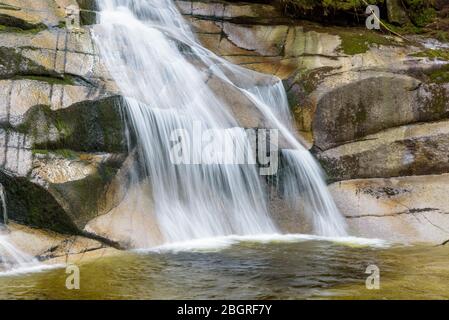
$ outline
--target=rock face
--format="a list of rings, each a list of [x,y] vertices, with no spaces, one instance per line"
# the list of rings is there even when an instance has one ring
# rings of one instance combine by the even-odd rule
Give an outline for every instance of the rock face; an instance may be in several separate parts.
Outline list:
[[[63,0],[21,1],[8,0],[1,3],[0,10],[0,23],[4,26],[0,31],[0,182],[5,187],[9,218],[19,223],[67,234],[85,234],[84,227],[92,219],[110,210],[115,204],[111,199],[120,194],[115,177],[127,156],[127,144],[120,105],[121,99],[100,62],[94,47],[90,30],[87,26],[70,30],[64,27],[67,6],[78,6],[77,1]]]
[[[351,231],[354,235],[384,239],[402,242],[429,242],[441,244],[449,239],[449,221],[448,217],[449,199],[442,195],[447,194],[449,186],[449,174],[441,175],[411,176],[397,178],[381,179],[361,179],[345,181],[332,184],[330,188],[336,199],[338,205],[346,217]]]
[[[319,154],[319,158],[329,173],[329,177],[334,180],[344,180],[356,178],[393,177],[408,175],[414,175],[437,174],[449,172],[449,121],[441,121],[396,127],[376,134],[365,136],[363,140],[338,146]]]

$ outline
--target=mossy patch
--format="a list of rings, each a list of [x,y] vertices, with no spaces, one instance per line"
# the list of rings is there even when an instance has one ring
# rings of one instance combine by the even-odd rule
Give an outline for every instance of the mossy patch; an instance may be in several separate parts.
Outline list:
[[[399,44],[383,35],[375,31],[361,30],[356,31],[356,30],[344,30],[337,33],[341,39],[341,49],[345,54],[352,55],[359,54],[367,52],[372,45],[386,45],[384,46],[393,45],[399,45]]]
[[[330,67],[322,67],[316,69],[310,70],[304,69],[299,71],[294,80],[294,82],[300,85],[304,90],[306,94],[312,93],[317,87],[319,83],[325,75],[336,68]]]
[[[428,75],[431,82],[439,84],[445,83],[449,83],[449,64],[448,64],[437,70],[435,70],[429,73]]]
[[[0,23],[0,32],[16,33],[31,34],[36,34],[47,29],[47,25],[43,24],[32,25],[28,27],[22,27],[13,25],[3,24],[5,23]],[[1,18],[0,21],[2,21]]]
[[[449,60],[449,51],[447,50],[436,49],[436,50],[431,49],[427,49],[427,50],[412,54],[412,56],[419,57],[427,57],[433,59],[445,60]]]
[[[43,188],[29,181],[24,177],[15,177],[7,175],[0,170],[0,182],[5,186],[9,215],[12,220],[31,226],[47,229],[62,233],[73,234],[80,234],[79,230],[58,202]]]
[[[14,77],[11,79],[16,80],[31,80],[45,82],[52,85],[74,85],[77,83],[76,82],[73,77],[68,75],[64,75],[63,77],[50,76],[40,75],[18,75]]]
[[[43,149],[32,149],[32,154],[35,155],[47,155],[49,154],[49,150]]]
[[[419,27],[423,27],[435,19],[437,13],[433,5],[433,0],[403,0],[404,5],[407,9],[408,14],[415,26]]]
[[[69,149],[82,152],[127,152],[127,144],[124,125],[121,110],[121,99],[116,96],[93,101],[84,101],[63,109],[53,110],[48,106],[45,105],[35,106],[28,111],[22,124],[16,127],[17,131],[33,136],[34,148],[44,150],[50,149],[57,150]]]
[[[25,57],[21,54],[21,49],[12,48],[6,47],[1,47],[0,43],[0,64],[2,67],[0,70],[0,77],[5,78],[11,78],[21,74],[44,75],[48,75],[52,73],[42,66],[29,59]]]
[[[53,150],[43,149],[32,149],[32,153],[33,155],[37,155],[50,156],[51,154],[62,157],[66,159],[75,160],[75,159],[79,159],[79,153],[69,149],[57,149]]]

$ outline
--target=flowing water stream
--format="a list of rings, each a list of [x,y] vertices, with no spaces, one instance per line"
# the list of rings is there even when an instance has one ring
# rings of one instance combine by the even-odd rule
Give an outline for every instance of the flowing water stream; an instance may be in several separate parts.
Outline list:
[[[102,58],[111,75],[126,98],[124,108],[136,135],[146,174],[151,182],[154,208],[158,226],[165,243],[229,235],[275,234],[280,232],[271,218],[267,203],[266,191],[253,158],[247,165],[225,164],[220,162],[208,163],[189,163],[173,164],[170,152],[173,132],[181,129],[195,138],[195,124],[199,124],[201,130],[215,130],[221,132],[220,143],[246,154],[250,154],[251,142],[231,110],[236,107],[225,101],[210,83],[213,78],[229,88],[229,94],[236,94],[241,100],[249,102],[264,118],[267,127],[276,129],[289,149],[282,152],[291,174],[286,174],[282,178],[284,196],[296,210],[299,197],[316,234],[328,236],[346,236],[344,220],[335,205],[326,187],[320,167],[295,136],[285,90],[280,79],[248,70],[230,63],[201,46],[172,0],[97,0],[100,8],[99,24],[95,26],[94,37]],[[192,158],[202,159],[201,149],[191,148]],[[234,138],[230,142],[222,137],[230,135]]]

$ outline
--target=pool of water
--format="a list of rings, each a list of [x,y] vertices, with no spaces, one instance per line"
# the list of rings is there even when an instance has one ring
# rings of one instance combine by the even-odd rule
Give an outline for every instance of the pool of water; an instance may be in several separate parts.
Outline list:
[[[80,275],[80,290],[68,290],[65,285],[67,276],[65,267],[16,275],[12,274],[0,276],[0,299],[406,299],[449,299],[449,246],[413,246],[385,245],[381,243],[367,244],[362,242],[328,241],[317,238],[303,239],[291,238],[266,241],[246,239],[221,240],[205,246],[195,244],[180,246],[165,247],[150,251],[128,252],[114,256],[79,261]],[[380,269],[380,290],[367,290],[365,283],[367,276],[366,267],[374,264]]]

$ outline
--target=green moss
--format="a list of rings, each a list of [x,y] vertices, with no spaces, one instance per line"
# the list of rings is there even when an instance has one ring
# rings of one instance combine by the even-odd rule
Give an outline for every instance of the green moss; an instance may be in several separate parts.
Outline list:
[[[52,85],[56,84],[63,85],[74,85],[75,83],[73,77],[67,75],[63,75],[65,76],[61,78],[51,76],[39,75],[19,75],[12,78],[15,80],[33,80],[38,81],[45,82]]]
[[[51,154],[57,155],[70,160],[78,159],[80,154],[79,153],[69,149],[56,149],[52,150],[46,149],[38,149],[34,148],[36,149],[32,149],[32,154],[35,155],[43,155],[47,156]]]
[[[3,78],[11,78],[16,76],[19,74],[34,74],[39,75],[44,74],[48,74],[48,70],[44,67],[29,59],[25,57],[21,54],[21,48],[15,48],[1,47],[0,45],[0,64],[2,67],[0,71],[0,76]]]
[[[440,84],[443,83],[449,83],[449,64],[448,64],[437,70],[433,71],[429,74],[428,75],[430,79],[431,82]]]
[[[342,10],[340,11],[355,10],[359,9],[364,11],[367,5],[365,0],[278,0],[278,2],[281,6],[288,11],[307,11],[312,10],[318,8],[322,9],[325,14],[331,11]],[[371,4],[382,4],[384,0],[372,0],[368,2]]]
[[[65,123],[65,121],[59,118],[55,118],[54,123],[55,126],[60,134],[65,137],[69,135],[71,131],[68,124]]]
[[[81,10],[85,10],[94,11],[98,10],[98,6],[96,0],[77,0],[78,5]]]
[[[447,101],[446,91],[443,87],[439,86],[433,86],[435,87],[431,87],[432,93],[432,99],[430,103],[430,109],[432,110],[432,114],[436,116],[436,118],[432,118],[437,120],[441,118],[442,116],[446,116],[446,118],[448,114]],[[449,72],[446,72],[446,82],[449,82]]]
[[[300,71],[297,75],[294,80],[298,85],[304,89],[305,93],[309,94],[313,92],[317,87],[320,81],[326,73],[330,72],[336,68],[330,67],[322,67],[316,69],[310,70],[304,69]]]
[[[7,10],[15,11],[19,11],[22,9],[19,7],[8,4],[4,3],[0,3],[0,9]]]
[[[42,31],[47,29],[47,26],[44,24],[38,24],[28,28],[25,28],[13,26],[8,25],[0,24],[0,32],[17,33],[32,34],[36,34]]]
[[[68,149],[60,149],[56,150],[53,150],[54,153],[63,157],[67,159],[74,159],[78,158],[78,153],[72,150]]]
[[[415,25],[411,23],[408,23],[401,26],[390,24],[388,21],[382,20],[383,23],[389,30],[386,31],[392,31],[396,33],[401,35],[410,34],[421,34],[425,32],[423,28]]]
[[[32,149],[32,154],[35,155],[48,155],[49,153],[49,151],[44,149]]]
[[[121,113],[119,97],[110,97],[101,100],[80,102],[64,109],[54,110],[45,105],[35,106],[28,111],[22,124],[16,127],[17,131],[32,136],[35,142],[34,149],[69,149],[84,152],[127,152],[127,144],[124,132],[124,125]]]
[[[75,225],[61,206],[45,189],[31,182],[26,177],[18,177],[7,175],[0,171],[0,183],[4,184],[7,195],[9,214],[10,218],[17,222],[36,227],[52,230],[58,232],[72,234],[78,234],[80,231]]]
[[[342,41],[341,48],[344,53],[349,55],[353,55],[367,52],[371,45],[397,45],[396,43],[382,35],[374,31],[360,30],[360,32],[348,31],[344,30],[344,31],[337,33],[340,37]]]
[[[423,27],[434,20],[436,16],[436,11],[433,7],[433,0],[402,0],[407,9],[409,15],[414,24],[418,27]]]
[[[419,57],[427,57],[432,59],[449,60],[449,51],[447,50],[435,49],[437,50],[429,49],[424,51],[412,54],[412,56]]]
[[[440,30],[436,30],[434,35],[436,39],[442,42],[449,42],[449,32],[442,31]]]

